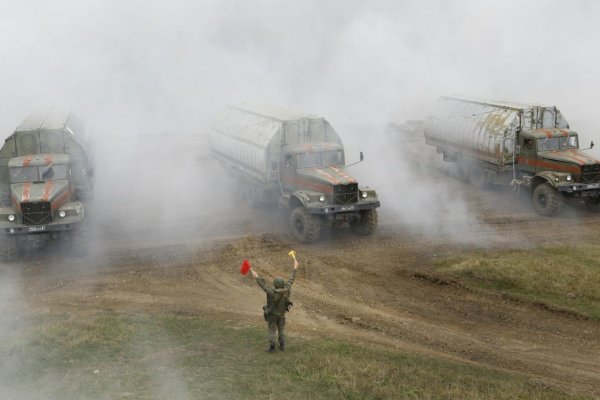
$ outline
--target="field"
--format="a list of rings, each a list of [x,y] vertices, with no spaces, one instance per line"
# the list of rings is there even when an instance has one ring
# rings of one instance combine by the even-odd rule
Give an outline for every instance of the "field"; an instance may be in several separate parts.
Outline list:
[[[0,266],[0,385],[5,399],[245,399],[250,398],[333,399],[497,399],[600,398],[600,245],[600,215],[574,207],[553,220],[534,215],[525,197],[505,190],[476,190],[440,170],[431,180],[463,194],[470,217],[448,213],[436,216],[435,225],[417,224],[396,214],[391,196],[383,194],[379,231],[372,237],[356,237],[347,228],[326,233],[324,240],[312,245],[299,245],[287,232],[285,218],[267,208],[252,209],[244,204],[220,202],[210,210],[219,220],[169,214],[171,226],[186,226],[178,230],[148,230],[143,219],[119,224],[120,214],[97,222],[94,234],[95,247],[87,258],[74,258],[51,246],[30,252],[17,262]],[[288,274],[292,264],[287,252],[295,248],[301,264],[293,291],[294,306],[288,317],[288,350],[266,355],[266,328],[262,316],[263,293],[252,280],[239,274],[240,261],[248,257],[258,273],[268,278]],[[135,210],[122,205],[122,215]],[[181,208],[191,210],[191,200]],[[215,171],[215,181],[224,179]]]

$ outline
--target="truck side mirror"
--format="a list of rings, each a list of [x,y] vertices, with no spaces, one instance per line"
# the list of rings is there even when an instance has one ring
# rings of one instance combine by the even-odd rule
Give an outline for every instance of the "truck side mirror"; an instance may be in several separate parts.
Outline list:
[[[361,150],[359,157],[361,162],[363,161],[364,157],[364,155],[362,151]]]
[[[594,142],[592,141],[591,141],[590,148],[591,150],[594,146]]]

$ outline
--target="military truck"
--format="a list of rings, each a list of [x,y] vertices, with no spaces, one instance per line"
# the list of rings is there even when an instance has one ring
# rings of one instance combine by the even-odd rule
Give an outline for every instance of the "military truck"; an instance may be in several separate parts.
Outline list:
[[[275,107],[246,104],[228,107],[214,125],[211,132],[211,148],[214,155],[227,170],[239,180],[240,191],[245,199],[254,204],[267,203],[289,210],[289,228],[293,236],[301,242],[308,243],[316,241],[319,237],[322,226],[338,226],[347,222],[355,234],[370,235],[375,231],[378,220],[376,208],[381,206],[375,191],[366,186],[359,186],[357,180],[347,171],[343,144],[338,134],[324,118]]]
[[[89,143],[84,126],[79,116],[71,111],[52,109],[35,111],[28,116],[5,141],[0,152],[0,257],[5,260],[14,259],[20,249],[33,247],[28,245],[44,242],[49,239],[64,238],[72,244],[74,252],[84,255],[87,250],[87,208],[93,192],[94,174]]]
[[[562,210],[565,201],[580,201],[596,209],[600,201],[600,161],[579,149],[578,133],[571,129],[565,118],[555,106],[535,105],[482,101],[453,97],[441,97],[433,114],[425,119],[425,142],[436,147],[444,161],[456,162],[460,175],[473,184],[480,187],[489,184],[511,185],[529,188],[534,210],[543,216],[555,216]]]

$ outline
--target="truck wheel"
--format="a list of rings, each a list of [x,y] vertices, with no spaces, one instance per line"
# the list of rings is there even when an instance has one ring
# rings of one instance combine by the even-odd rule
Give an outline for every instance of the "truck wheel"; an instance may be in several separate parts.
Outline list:
[[[289,227],[292,234],[298,241],[305,243],[311,243],[319,239],[321,225],[317,217],[308,213],[308,212],[302,205],[292,211],[289,222]]]
[[[376,209],[369,209],[371,210],[366,210],[361,213],[361,217],[359,221],[354,222],[350,223],[351,231],[356,234],[365,236],[370,235],[374,233],[378,224],[378,215]]]
[[[80,227],[80,228],[72,232],[71,236],[72,246],[72,251],[74,255],[79,256],[86,256],[88,253],[88,239],[89,233],[88,231],[87,222],[83,222]]]
[[[16,238],[17,237],[5,236],[0,238],[0,260],[7,262],[13,261],[17,258],[18,250],[18,246]]]
[[[553,216],[557,215],[561,212],[564,203],[562,195],[557,192],[549,183],[544,183],[537,186],[533,191],[532,200],[535,211],[541,215],[548,216]]]

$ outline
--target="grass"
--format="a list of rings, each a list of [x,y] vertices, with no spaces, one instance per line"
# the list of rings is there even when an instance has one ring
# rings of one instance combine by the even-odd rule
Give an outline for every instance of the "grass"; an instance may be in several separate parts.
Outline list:
[[[66,316],[34,320],[5,334],[0,344],[0,387],[3,391],[3,398],[54,399],[368,399],[564,399],[576,398],[532,382],[521,376],[395,351],[390,351],[333,340],[313,340],[291,337],[286,353],[264,354],[265,331],[256,327],[195,317],[168,315],[125,315],[107,314],[76,320]]]
[[[600,246],[589,244],[575,246],[546,246],[531,250],[503,250],[450,253],[432,262],[436,271],[459,278],[466,285],[520,296],[576,310],[594,319],[600,319]]]

